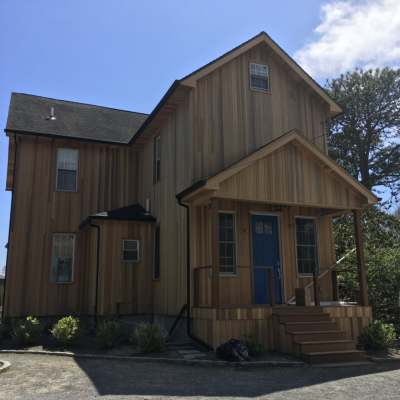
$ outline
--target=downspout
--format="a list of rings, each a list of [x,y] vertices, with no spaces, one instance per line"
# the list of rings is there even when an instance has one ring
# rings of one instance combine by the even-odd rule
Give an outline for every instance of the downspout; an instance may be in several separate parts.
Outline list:
[[[191,327],[191,279],[190,256],[190,210],[188,205],[183,203],[182,202],[180,197],[176,196],[179,206],[186,208],[186,249],[186,267],[187,277],[186,281],[187,289],[186,287],[187,297],[186,307],[187,325],[187,333],[188,337],[197,342],[201,345],[211,350],[211,346],[201,340],[192,334]]]
[[[92,223],[93,222],[90,222],[90,226],[94,228],[96,228],[97,232],[96,259],[96,274],[95,295],[95,305],[94,309],[95,313],[95,328],[97,328],[98,320],[98,299],[99,283],[100,261],[100,226]]]
[[[7,253],[5,270],[4,285],[4,289],[2,305],[1,320],[4,321],[5,309],[6,292],[7,280],[7,275],[9,256],[9,246],[14,214],[15,192],[16,177],[17,161],[17,135],[14,131],[14,161],[13,180],[13,184],[11,198],[10,214],[9,223],[8,239],[7,248]]]

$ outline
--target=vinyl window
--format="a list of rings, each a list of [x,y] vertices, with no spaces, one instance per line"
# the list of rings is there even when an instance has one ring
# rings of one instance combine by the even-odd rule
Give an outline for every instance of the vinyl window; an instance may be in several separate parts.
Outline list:
[[[229,213],[220,212],[219,215],[219,267],[220,273],[225,274],[236,274],[236,237],[235,214]]]
[[[269,73],[269,69],[267,65],[262,64],[250,63],[250,88],[257,90],[266,91],[264,92],[270,91]]]
[[[52,241],[52,281],[59,283],[69,283],[73,281],[73,274],[75,242],[75,235],[67,233],[59,233],[53,234]]]
[[[140,258],[140,245],[139,240],[123,240],[122,243],[122,260],[125,262],[138,262]]]
[[[154,152],[153,159],[154,157],[153,164],[153,183],[157,183],[160,179],[161,175],[161,145],[160,136],[158,136],[154,138]]]
[[[57,161],[56,184],[56,191],[73,192],[77,192],[77,183],[78,161],[78,155],[79,153],[77,149],[58,148],[57,153]]]
[[[315,219],[311,218],[296,218],[296,236],[298,274],[311,275],[314,271],[318,274],[318,252],[316,234],[316,226]]]

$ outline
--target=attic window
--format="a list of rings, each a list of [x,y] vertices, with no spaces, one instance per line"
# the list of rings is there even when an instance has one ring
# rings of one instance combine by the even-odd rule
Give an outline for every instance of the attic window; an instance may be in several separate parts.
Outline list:
[[[262,64],[250,63],[250,88],[254,90],[260,90],[266,92],[270,91],[269,78],[269,69],[267,65]]]

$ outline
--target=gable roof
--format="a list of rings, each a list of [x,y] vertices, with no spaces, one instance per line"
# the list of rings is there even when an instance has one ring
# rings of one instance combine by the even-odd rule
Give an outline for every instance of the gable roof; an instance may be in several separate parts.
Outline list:
[[[132,138],[131,142],[136,142],[161,109],[169,100],[179,88],[186,87],[196,87],[196,81],[201,78],[252,48],[262,43],[267,44],[281,59],[296,74],[329,105],[330,113],[332,117],[336,116],[342,113],[343,111],[339,104],[331,98],[327,92],[292,58],[265,32],[262,32],[210,62],[201,67],[182,78],[174,81],[162,98],[150,114],[147,119]]]
[[[321,151],[313,144],[309,141],[297,130],[291,130],[238,161],[212,176],[197,182],[177,195],[177,198],[181,200],[187,199],[197,194],[198,192],[206,190],[218,190],[220,184],[231,177],[262,158],[263,158],[289,143],[296,142],[305,148],[330,169],[333,171],[356,191],[367,198],[369,204],[376,204],[380,199],[355,179],[329,157]]]
[[[127,111],[94,105],[56,99],[20,93],[12,93],[9,109],[6,131],[29,134],[37,134],[47,136],[51,136],[120,144],[127,144],[146,119],[148,114]],[[52,120],[48,118],[52,106],[56,119]]]

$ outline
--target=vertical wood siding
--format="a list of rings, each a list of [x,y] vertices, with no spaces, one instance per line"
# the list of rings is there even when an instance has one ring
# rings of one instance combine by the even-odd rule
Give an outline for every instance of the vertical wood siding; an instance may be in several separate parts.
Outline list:
[[[129,147],[115,146],[79,142],[71,140],[51,139],[25,136],[18,140],[18,151],[15,182],[14,213],[9,248],[6,303],[5,308],[7,315],[12,316],[31,314],[38,315],[48,315],[79,311],[85,302],[80,299],[85,290],[84,275],[87,265],[80,263],[82,247],[80,241],[79,225],[89,214],[131,204],[137,202],[137,160],[135,150]],[[77,234],[75,261],[74,282],[70,284],[57,284],[50,282],[51,254],[51,245],[52,233],[64,232]],[[79,149],[78,193],[55,192],[56,160],[56,151],[58,147],[71,147]]]

